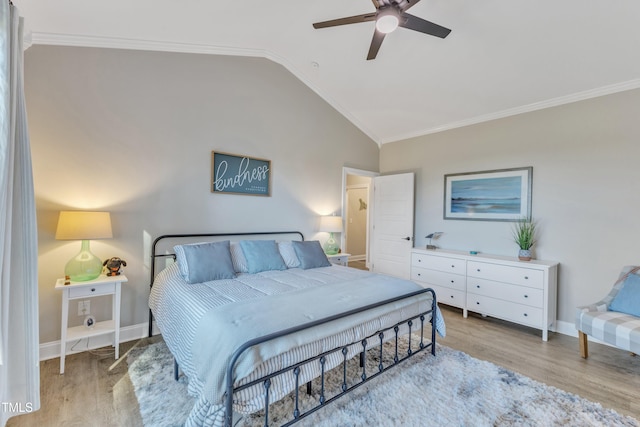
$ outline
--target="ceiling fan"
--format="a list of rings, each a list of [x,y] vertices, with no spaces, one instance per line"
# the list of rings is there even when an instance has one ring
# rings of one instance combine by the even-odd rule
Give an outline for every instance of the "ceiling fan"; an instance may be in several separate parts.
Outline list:
[[[398,26],[442,38],[447,37],[451,30],[431,22],[405,12],[421,0],[371,0],[377,11],[376,12],[315,23],[312,26],[316,29],[371,21],[376,21],[375,31],[373,37],[367,57],[367,60],[375,59],[382,43],[387,34],[395,30]]]

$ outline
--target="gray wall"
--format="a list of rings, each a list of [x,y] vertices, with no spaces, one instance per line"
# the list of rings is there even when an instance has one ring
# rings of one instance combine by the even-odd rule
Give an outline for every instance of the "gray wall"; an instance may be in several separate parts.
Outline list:
[[[106,210],[112,212],[114,239],[92,242],[92,251],[102,259],[117,255],[126,260],[129,283],[123,288],[122,327],[146,322],[149,275],[145,253],[152,239],[161,234],[177,232],[210,232],[300,229],[308,239],[325,237],[316,234],[317,216],[340,211],[342,166],[378,170],[379,147],[280,65],[265,59],[69,47],[33,46],[25,52],[25,85],[32,150],[39,234],[40,343],[56,341],[60,336],[60,295],[53,288],[67,260],[79,250],[80,243],[54,240],[58,211],[67,209]],[[212,149],[272,160],[272,198],[210,194],[211,156]],[[92,302],[92,314],[108,317],[109,301]],[[73,315],[70,322],[78,324],[82,318]]]
[[[423,237],[434,230],[446,233],[437,242],[440,247],[461,250],[476,250],[486,253],[517,256],[517,246],[511,241],[511,223],[500,222],[443,220],[444,174],[529,166],[533,166],[533,216],[540,226],[539,242],[535,248],[537,258],[560,261],[558,299],[559,305],[558,318],[566,323],[567,332],[571,332],[576,306],[597,301],[608,292],[623,265],[640,263],[640,226],[638,221],[640,172],[637,161],[640,156],[640,90],[634,90],[408,140],[383,145],[381,149],[380,172],[416,171],[416,244],[423,247],[428,241]]]
[[[42,343],[59,340],[60,296],[53,288],[67,260],[78,251],[79,243],[54,240],[58,211],[64,209],[111,210],[115,238],[92,242],[92,250],[103,259],[117,255],[128,261],[125,271],[130,280],[123,290],[122,326],[145,323],[148,280],[145,251],[156,235],[175,232],[299,229],[309,238],[327,238],[316,233],[317,215],[340,211],[342,166],[378,171],[385,172],[416,171],[416,245],[425,246],[428,232],[445,231],[437,245],[447,248],[515,256],[517,248],[511,241],[509,223],[442,220],[443,174],[533,165],[533,212],[541,231],[536,257],[560,261],[559,319],[571,324],[576,306],[597,300],[607,292],[622,265],[638,263],[637,243],[640,232],[635,213],[640,207],[635,190],[640,180],[640,169],[636,165],[640,149],[640,121],[636,119],[640,104],[640,91],[635,90],[385,145],[381,149],[281,66],[264,59],[85,48],[34,46],[25,52],[25,78],[39,225],[40,326]],[[273,192],[271,198],[210,194],[210,152],[216,150],[271,159],[273,171]],[[97,315],[108,316],[109,302],[99,300],[91,309]],[[72,316],[72,322],[80,323],[82,317]]]

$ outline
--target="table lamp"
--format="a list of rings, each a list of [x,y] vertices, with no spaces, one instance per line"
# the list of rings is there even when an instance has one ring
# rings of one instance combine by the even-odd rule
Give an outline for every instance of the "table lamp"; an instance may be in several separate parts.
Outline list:
[[[339,246],[334,237],[334,233],[338,232],[342,232],[342,218],[338,216],[322,216],[320,219],[320,224],[319,231],[331,233],[330,234],[329,238],[323,247],[326,254],[331,255],[336,255],[339,251]]]
[[[90,252],[90,240],[99,239],[112,238],[112,232],[109,212],[67,211],[61,211],[59,217],[55,238],[58,240],[82,240],[80,252],[68,261],[65,267],[65,276],[69,276],[70,280],[75,281],[87,281],[95,279],[101,274],[103,266],[101,260]]]

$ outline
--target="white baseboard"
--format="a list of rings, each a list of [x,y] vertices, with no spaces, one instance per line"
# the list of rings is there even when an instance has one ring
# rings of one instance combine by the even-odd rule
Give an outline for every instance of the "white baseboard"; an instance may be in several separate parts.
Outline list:
[[[85,338],[76,342],[67,343],[67,355],[108,346],[112,345],[113,336],[111,333],[94,337]],[[120,328],[120,343],[137,340],[148,336],[148,322],[143,323]],[[44,343],[39,345],[40,357],[40,361],[56,358],[60,357],[60,351],[61,345],[60,340],[52,342]],[[153,323],[153,336],[161,333]]]
[[[556,332],[566,335],[578,338],[578,332],[575,326],[575,323],[571,322],[561,321],[557,321],[557,328]],[[590,336],[588,336],[588,341],[616,348],[616,347],[608,343],[601,341]]]
[[[578,336],[578,333],[575,327],[575,324],[571,322],[561,321],[557,320],[559,321],[556,321],[556,332],[566,335],[576,337]]]
[[[67,343],[67,355],[108,346],[112,344],[112,335],[107,334],[95,337],[86,338],[77,343]],[[143,323],[120,328],[120,343],[141,339],[148,336],[148,322]],[[40,361],[56,358],[60,356],[60,340],[56,341],[40,344]],[[574,322],[556,321],[556,332],[577,338],[578,334]],[[589,337],[589,341],[613,347],[609,344],[593,338]],[[154,322],[152,332],[154,336],[161,333]],[[76,350],[70,350],[74,346]]]

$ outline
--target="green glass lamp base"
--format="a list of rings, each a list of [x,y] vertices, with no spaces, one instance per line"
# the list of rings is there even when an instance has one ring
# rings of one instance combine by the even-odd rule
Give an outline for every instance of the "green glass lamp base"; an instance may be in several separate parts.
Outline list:
[[[100,276],[103,268],[101,260],[93,254],[91,252],[89,248],[89,240],[83,240],[80,252],[70,260],[67,263],[65,267],[65,276],[69,276],[70,280],[79,282],[93,280]]]
[[[335,255],[339,253],[340,248],[333,235],[333,233],[330,233],[330,236],[326,243],[324,244],[323,248],[324,252],[328,255]]]

